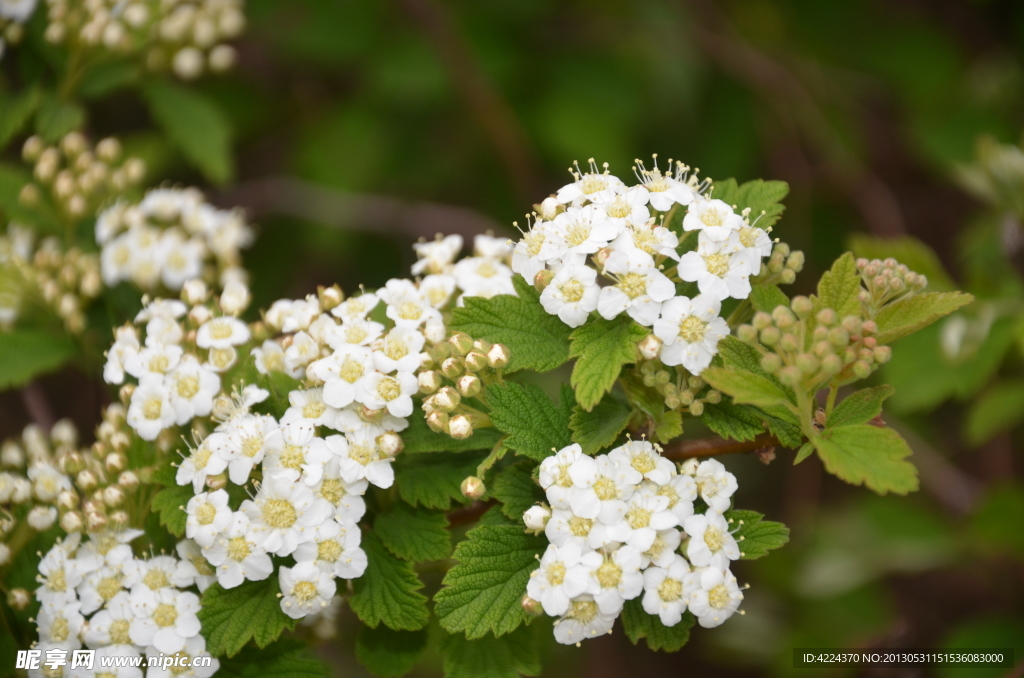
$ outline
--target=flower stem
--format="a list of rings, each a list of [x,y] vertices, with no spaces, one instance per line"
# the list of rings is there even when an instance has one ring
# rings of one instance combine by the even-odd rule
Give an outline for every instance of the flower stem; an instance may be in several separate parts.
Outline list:
[[[662,456],[675,461],[679,461],[692,458],[717,456],[736,453],[753,452],[781,446],[779,440],[769,433],[763,433],[748,441],[738,441],[715,437],[692,440],[680,440],[664,446]]]

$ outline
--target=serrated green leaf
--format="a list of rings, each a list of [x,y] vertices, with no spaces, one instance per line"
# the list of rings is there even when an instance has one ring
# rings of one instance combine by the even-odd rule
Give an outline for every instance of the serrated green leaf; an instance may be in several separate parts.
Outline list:
[[[539,303],[539,294],[535,288],[517,274],[513,280],[518,296],[500,295],[487,299],[479,297],[466,297],[464,307],[454,309],[449,329],[465,333],[474,338],[505,345],[510,350],[510,361],[507,367],[508,372],[527,369],[543,372],[557,368],[569,360],[569,336],[571,329],[556,316],[549,315]]]
[[[833,309],[840,319],[850,315],[860,315],[861,309],[859,298],[859,293],[861,289],[861,278],[856,266],[856,261],[852,254],[848,252],[842,255],[833,265],[831,269],[823,274],[817,288],[817,295],[812,296],[814,312],[829,308]]]
[[[571,409],[555,404],[535,385],[506,382],[488,387],[485,393],[487,404],[491,411],[490,416],[495,427],[507,436],[504,444],[518,454],[540,461],[552,454],[552,448],[559,449],[572,443],[569,425]]]
[[[410,455],[400,454],[394,463],[396,480],[395,484],[402,499],[410,505],[442,510],[448,510],[453,502],[462,503],[469,502],[461,493],[461,484],[465,478],[476,473],[477,467],[485,457],[487,453],[470,452],[458,454],[444,453],[425,455]]]
[[[797,449],[802,445],[804,438],[796,416],[792,411],[782,405],[768,408],[758,408],[764,416],[765,424],[773,435],[786,447],[790,449]]]
[[[634,371],[622,377],[620,381],[630,403],[637,410],[633,417],[640,417],[636,424],[652,430],[652,441],[657,442],[667,442],[682,433],[682,418],[680,413],[676,411],[666,411],[664,397],[653,388],[645,386],[642,380]]]
[[[426,647],[428,639],[427,630],[409,631],[396,631],[383,626],[373,629],[361,625],[356,641],[355,652],[357,660],[373,674],[381,678],[398,678],[410,672]]]
[[[213,101],[198,91],[165,81],[152,80],[143,85],[142,92],[149,106],[152,116],[183,155],[212,182],[222,184],[228,181],[233,174],[230,141],[231,132],[228,119]]]
[[[537,566],[537,556],[545,549],[546,540],[523,532],[522,527],[481,525],[467,533],[467,539],[456,547],[454,557],[459,563],[446,574],[442,588],[435,596],[435,612],[443,628],[452,633],[464,633],[471,641],[492,632],[497,637],[510,633],[523,623],[525,616],[521,603],[530,574]]]
[[[701,378],[717,390],[730,395],[736,404],[749,404],[763,406],[787,405],[790,401],[786,393],[770,379],[761,375],[734,368],[711,367],[701,372]]]
[[[975,299],[972,295],[960,292],[914,294],[882,307],[875,319],[878,325],[877,339],[879,344],[888,344],[926,327],[941,318],[970,303]]]
[[[861,233],[856,233],[849,236],[849,249],[858,257],[883,260],[890,257],[905,265],[913,271],[927,276],[929,289],[940,292],[956,290],[956,285],[935,253],[930,247],[915,237],[907,235],[894,238],[884,238]]]
[[[743,560],[754,560],[767,555],[769,551],[782,547],[789,541],[789,528],[779,522],[763,520],[764,516],[756,511],[742,510],[731,510],[725,512],[725,518],[731,522],[730,527],[734,530],[733,536],[737,539]]]
[[[667,443],[683,434],[683,428],[682,415],[679,411],[671,410],[664,413],[656,425],[652,433],[652,440],[657,443]]]
[[[545,498],[544,492],[532,477],[532,470],[536,465],[533,461],[523,460],[507,467],[497,477],[493,484],[492,494],[501,504],[502,513],[512,521],[521,521],[524,513],[535,504]]]
[[[912,453],[905,440],[894,429],[863,424],[827,429],[812,441],[827,470],[848,483],[856,485],[863,484],[879,494],[893,493],[904,494],[918,489],[917,468],[905,459]]]
[[[965,441],[972,446],[980,446],[999,433],[1018,426],[1024,417],[1024,380],[1017,380],[997,382],[972,403],[968,412],[964,428]]]
[[[569,425],[573,433],[573,441],[579,443],[586,454],[592,455],[613,444],[621,432],[625,429],[632,414],[630,407],[611,397],[605,397],[589,412],[578,405],[574,408]]]
[[[517,678],[521,675],[536,676],[541,671],[540,652],[541,640],[532,627],[522,627],[511,633],[499,638],[487,635],[477,640],[468,640],[461,634],[448,635],[441,643],[441,651],[444,657],[445,678]]]
[[[328,678],[331,674],[329,667],[309,650],[304,643],[295,639],[287,639],[274,644],[266,649],[250,648],[245,654],[229,659],[222,659],[216,674],[219,678]]]
[[[409,425],[401,434],[403,445],[403,454],[414,454],[440,452],[456,452],[486,450],[491,450],[501,437],[500,432],[493,428],[476,429],[470,437],[462,439],[456,439],[444,433],[433,432],[426,423],[425,417],[419,413],[415,413],[409,417]]]
[[[827,425],[831,427],[858,424],[865,424],[881,414],[883,402],[894,393],[895,389],[889,385],[881,385],[860,390],[846,397],[837,405],[828,418]]]
[[[248,581],[233,589],[223,589],[219,583],[212,584],[202,595],[202,606],[198,614],[203,634],[207,641],[207,650],[214,656],[234,656],[252,639],[261,649],[275,641],[285,629],[293,629],[298,622],[285,615],[280,606],[278,577],[272,576],[262,581]]]
[[[420,591],[424,586],[416,574],[411,563],[398,559],[387,550],[375,533],[369,532],[363,536],[362,547],[367,556],[368,564],[365,573],[353,581],[353,593],[349,600],[350,606],[363,623],[372,628],[378,627],[381,623],[394,630],[416,631],[427,626],[429,615],[426,605],[427,599]]]
[[[31,87],[19,93],[0,93],[0,149],[6,146],[11,139],[22,130],[37,108],[41,99],[38,87]]]
[[[706,426],[713,432],[724,438],[740,441],[747,441],[752,440],[764,430],[762,423],[763,415],[757,408],[749,405],[739,405],[723,402],[718,404],[706,404],[701,419]]]
[[[151,501],[151,509],[159,514],[160,524],[166,527],[170,533],[180,538],[185,532],[187,517],[184,507],[195,496],[191,484],[185,486],[170,485],[158,492]]]
[[[685,612],[679,623],[670,627],[664,625],[658,616],[648,614],[643,608],[641,597],[625,602],[621,616],[625,633],[635,646],[641,638],[645,639],[649,649],[656,651],[675,652],[682,648],[689,640],[690,631],[696,620],[689,611]]]
[[[714,183],[712,196],[736,207],[738,212],[750,207],[750,222],[757,221],[757,226],[766,229],[776,223],[786,208],[781,201],[788,195],[789,187],[787,183],[782,181],[766,181],[758,179],[738,185],[734,178]]]
[[[781,383],[775,376],[765,372],[760,363],[761,355],[755,348],[740,341],[735,336],[726,336],[719,343],[719,353],[726,367],[733,367],[765,377],[789,395],[792,401],[792,391]]]
[[[85,120],[85,110],[81,105],[71,101],[64,101],[54,93],[47,93],[42,96],[36,115],[36,131],[47,142],[54,143],[70,132],[80,128]]]
[[[770,313],[778,306],[789,306],[790,301],[786,294],[776,285],[760,283],[752,286],[750,297],[754,310]]]
[[[446,559],[451,551],[451,536],[447,528],[448,523],[444,513],[412,509],[405,504],[399,502],[394,505],[391,512],[377,515],[373,530],[387,549],[400,558],[414,562]]]
[[[0,363],[0,389],[6,389],[20,386],[43,374],[54,371],[62,366],[76,354],[77,349],[70,337],[39,330],[19,329],[11,332],[0,333],[0,355],[5,357]]]
[[[578,358],[570,378],[579,406],[588,411],[592,410],[606,393],[611,390],[619,376],[623,365],[636,362],[639,357],[638,343],[650,333],[649,329],[641,326],[626,315],[621,315],[612,320],[593,319],[573,331],[571,337],[570,357]]]

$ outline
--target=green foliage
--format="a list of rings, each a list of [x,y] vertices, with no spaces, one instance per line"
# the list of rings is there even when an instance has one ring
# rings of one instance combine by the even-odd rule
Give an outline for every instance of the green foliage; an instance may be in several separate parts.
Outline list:
[[[39,106],[40,94],[38,87],[30,87],[19,93],[0,92],[0,148],[5,147],[12,138],[20,132]]]
[[[769,313],[779,306],[789,306],[789,299],[786,295],[777,285],[771,284],[754,284],[751,289],[750,300],[754,309],[758,311]]]
[[[829,308],[833,309],[840,319],[852,315],[860,315],[861,307],[858,296],[861,289],[861,278],[856,266],[856,261],[853,255],[848,252],[840,257],[826,273],[822,275],[817,288],[817,295],[812,297],[814,312]]]
[[[1024,380],[1015,379],[996,383],[971,404],[964,427],[964,436],[967,443],[973,446],[980,446],[1002,431],[1009,430],[1024,419]]]
[[[186,159],[202,172],[211,182],[222,184],[231,179],[233,173],[230,143],[231,130],[229,122],[215,103],[195,90],[168,82],[152,80],[143,85],[142,91],[153,117],[166,134],[169,140],[179,149]]]
[[[434,432],[427,426],[425,418],[418,413],[408,418],[410,424],[401,434],[404,454],[411,454],[441,452],[460,452],[492,449],[501,437],[501,433],[492,428],[486,428],[476,429],[470,437],[462,439],[456,439],[447,434]]]
[[[525,614],[520,604],[531,572],[537,567],[536,557],[545,549],[546,539],[523,533],[522,527],[482,525],[470,531],[466,539],[456,547],[454,558],[459,562],[445,576],[442,589],[435,596],[435,612],[442,626],[451,633],[464,633],[469,640],[481,638],[491,632],[497,637],[510,633],[524,622]]]
[[[461,483],[467,477],[476,473],[477,467],[486,454],[472,453],[450,454],[412,455],[399,454],[394,463],[396,481],[395,484],[402,499],[410,505],[431,509],[448,510],[453,500],[460,503],[467,501],[461,492]]]
[[[45,93],[41,98],[36,115],[36,131],[46,142],[53,143],[58,141],[65,135],[81,127],[85,119],[85,110],[81,105],[74,102],[61,99],[56,93]]]
[[[909,296],[887,305],[880,311],[875,319],[879,328],[877,339],[880,344],[888,344],[926,327],[937,320],[970,303],[975,299],[972,295],[959,292],[926,293]]]
[[[220,659],[221,665],[216,675],[231,678],[328,678],[332,675],[329,667],[309,651],[301,641],[289,639],[274,644],[266,649],[250,649],[245,653],[230,659]]]
[[[605,448],[611,446],[626,427],[632,414],[631,409],[614,397],[606,396],[590,412],[578,405],[573,410],[569,425],[573,433],[573,441],[579,443],[586,454],[593,455]]]
[[[540,645],[537,631],[542,625],[523,627],[501,637],[495,637],[489,634],[477,640],[469,640],[461,634],[448,635],[440,644],[444,659],[445,678],[517,678],[521,675],[536,676],[541,672]]]
[[[592,410],[600,401],[604,394],[611,390],[619,376],[623,365],[637,362],[640,355],[636,344],[650,334],[650,330],[639,325],[626,315],[621,315],[611,321],[600,318],[592,319],[572,332],[571,338],[570,357],[577,358],[571,377],[571,384],[575,390],[577,403],[586,411]]]
[[[70,337],[41,330],[20,329],[10,332],[0,332],[0,355],[8,357],[0,363],[0,389],[6,389],[20,386],[43,374],[56,370],[74,357],[78,349]]]
[[[724,402],[717,404],[706,404],[701,420],[713,432],[724,438],[740,441],[747,441],[752,440],[764,430],[762,425],[763,415],[757,408],[749,405],[739,405]]]
[[[396,503],[390,512],[378,515],[374,523],[374,531],[386,548],[400,558],[414,562],[446,559],[451,551],[451,536],[447,528],[448,523],[444,513],[422,510],[414,510],[404,503]]]
[[[894,393],[895,389],[887,384],[860,390],[847,396],[837,405],[828,418],[827,425],[831,427],[858,424],[866,424],[881,414],[883,402]]]
[[[488,387],[485,393],[494,427],[506,435],[505,445],[520,455],[539,461],[551,455],[553,448],[557,450],[572,443],[569,424],[572,407],[572,391],[563,386],[561,401],[558,405],[552,403],[538,386],[507,382]]]
[[[856,233],[849,236],[849,247],[855,256],[869,259],[878,259],[883,260],[890,257],[895,259],[917,273],[927,276],[929,289],[940,292],[956,290],[956,286],[934,251],[920,240],[912,236],[902,236],[895,238],[882,238],[860,233]]]
[[[750,207],[749,219],[752,223],[760,217],[757,223],[758,227],[766,229],[775,224],[786,208],[781,201],[788,195],[789,187],[785,181],[766,181],[758,179],[738,185],[735,179],[731,179],[715,182],[713,186],[713,197],[736,207],[738,212]]]
[[[382,625],[374,629],[366,626],[361,626],[356,639],[355,653],[358,661],[372,673],[380,678],[398,678],[410,672],[427,646],[428,634],[426,630],[410,631],[396,631]]]
[[[158,513],[160,522],[172,534],[180,538],[184,535],[186,526],[187,516],[184,508],[194,495],[193,487],[189,484],[184,486],[171,485],[163,488],[153,498],[151,502],[151,509]]]
[[[867,424],[855,424],[828,428],[812,440],[827,470],[847,482],[856,485],[862,484],[880,494],[888,493],[905,494],[918,489],[917,469],[905,459],[912,453],[905,440],[894,429],[878,427]]]
[[[390,629],[402,631],[414,631],[424,628],[428,624],[429,614],[426,606],[427,598],[419,592],[424,586],[417,576],[411,563],[397,558],[386,549],[377,535],[371,532],[364,535],[362,545],[368,559],[368,566],[363,576],[353,580],[353,593],[349,600],[350,607],[364,624],[375,629],[382,623]]]
[[[467,333],[471,337],[505,345],[510,352],[509,372],[527,369],[543,372],[557,368],[569,359],[569,340],[570,328],[555,316],[549,315],[539,303],[539,292],[518,274],[513,280],[518,296],[501,295],[488,299],[473,297],[465,299],[465,306],[454,310],[449,330]]]
[[[730,510],[725,513],[725,518],[731,522],[730,527],[733,531],[733,536],[737,539],[743,560],[754,560],[767,555],[770,550],[774,550],[783,547],[789,540],[789,528],[779,522],[763,520],[764,516],[756,511],[742,510]]]
[[[701,377],[714,388],[732,397],[734,402],[738,404],[749,404],[768,407],[779,405],[786,405],[790,403],[790,399],[783,389],[767,377],[750,372],[733,368],[711,367],[702,372]]]
[[[272,576],[262,581],[248,581],[233,589],[223,589],[219,583],[212,584],[202,595],[202,606],[198,614],[207,643],[207,650],[214,656],[235,656],[252,639],[259,648],[264,648],[275,641],[285,629],[293,629],[297,622],[284,614],[280,606],[278,577]]]
[[[497,477],[493,484],[492,494],[501,504],[502,513],[512,521],[521,521],[524,513],[536,503],[544,500],[545,496],[543,491],[537,483],[532,479],[532,470],[535,466],[534,462],[523,460],[507,467]]]
[[[1013,484],[1005,483],[992,488],[979,500],[977,509],[971,519],[971,535],[988,550],[1001,554],[1007,554],[1024,559],[1024,532],[1019,528],[1024,522],[1024,488],[1018,483]]]
[[[675,652],[679,650],[688,642],[695,619],[689,611],[685,612],[679,623],[670,627],[665,626],[658,616],[648,614],[643,608],[640,597],[625,602],[621,616],[624,632],[635,646],[641,638],[645,639],[649,649],[656,651]]]

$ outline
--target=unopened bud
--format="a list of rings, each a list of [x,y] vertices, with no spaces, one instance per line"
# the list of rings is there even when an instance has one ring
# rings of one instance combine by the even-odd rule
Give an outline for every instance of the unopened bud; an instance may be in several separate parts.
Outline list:
[[[892,356],[892,351],[890,347],[886,346],[878,346],[873,349],[874,360],[879,364],[884,364],[890,361]]]
[[[858,360],[853,365],[853,373],[860,379],[864,379],[871,375],[871,366],[866,362],[862,360]]]
[[[122,386],[119,390],[119,398],[122,404],[126,406],[130,403],[131,398],[136,388],[134,384],[128,383]]]
[[[535,617],[543,614],[543,607],[540,601],[535,600],[528,595],[524,595],[521,600],[521,606],[523,610],[527,615]]]
[[[544,219],[551,220],[557,216],[560,206],[560,204],[556,198],[552,196],[549,196],[540,203],[540,214]]]
[[[58,508],[64,511],[76,509],[78,505],[78,497],[74,490],[62,490],[57,496],[57,504]]]
[[[108,523],[108,519],[106,515],[99,513],[88,513],[85,518],[86,529],[91,532],[99,531],[105,528]]]
[[[472,374],[468,374],[459,378],[457,382],[457,387],[460,394],[465,397],[474,397],[479,394],[482,388],[482,383],[479,377]]]
[[[387,458],[392,458],[399,454],[403,448],[403,442],[401,438],[397,433],[389,431],[378,437],[377,442],[380,450]]]
[[[796,322],[796,318],[791,310],[784,306],[778,306],[771,312],[776,326],[782,329],[786,329],[792,326]]]
[[[119,510],[109,514],[109,521],[111,526],[117,529],[121,529],[127,526],[130,521],[129,514],[123,510]]]
[[[758,332],[754,326],[745,324],[738,327],[736,335],[740,341],[746,344],[753,344],[757,342]]]
[[[84,469],[77,474],[76,480],[76,484],[80,490],[87,492],[96,487],[98,481],[95,474],[90,469]]]
[[[835,348],[840,349],[844,348],[849,344],[850,338],[849,333],[842,327],[837,326],[830,329],[828,333],[828,340]]]
[[[475,372],[478,372],[489,367],[489,362],[487,357],[484,353],[474,350],[467,354],[465,358],[465,364],[468,370]]]
[[[795,363],[798,368],[806,375],[812,375],[818,371],[819,363],[817,357],[810,353],[802,353],[797,356]]]
[[[438,409],[445,412],[451,412],[458,406],[461,401],[461,397],[456,390],[451,387],[446,386],[438,390],[438,391],[433,397],[434,406]]]
[[[823,358],[821,362],[822,369],[828,376],[833,376],[839,373],[843,367],[843,361],[839,356],[832,354],[834,355],[828,355]]]
[[[860,318],[856,316],[848,316],[843,319],[841,325],[850,335],[859,335],[861,332],[862,322]]]
[[[112,452],[106,456],[104,463],[106,470],[112,475],[114,475],[123,470],[124,470],[127,465],[127,457],[123,453],[117,452]]]
[[[861,334],[865,336],[869,336],[875,334],[878,330],[877,324],[874,320],[869,320],[862,323]]]
[[[486,492],[486,486],[480,478],[473,476],[468,476],[462,483],[460,488],[463,495],[468,498],[473,499],[477,499],[483,496]]]
[[[550,509],[546,506],[538,504],[533,506],[524,513],[524,522],[527,530],[539,533],[544,530],[552,514]]]
[[[441,370],[444,375],[445,376],[453,380],[465,373],[465,367],[461,359],[453,356],[444,360],[441,366]]]
[[[710,404],[718,404],[722,401],[722,396],[720,392],[711,388],[704,397],[705,401]]]
[[[773,322],[771,315],[762,311],[758,311],[754,316],[752,320],[752,325],[759,330],[763,330],[771,326]]]
[[[803,374],[799,368],[795,366],[786,366],[779,370],[778,375],[781,382],[786,385],[792,387],[797,387],[800,383],[803,377]]]
[[[104,503],[109,507],[113,508],[121,505],[125,498],[123,490],[118,485],[111,485],[103,490],[103,495]]]
[[[782,349],[787,352],[795,352],[801,348],[799,340],[797,336],[791,333],[787,333],[782,336],[779,344]]]
[[[205,301],[208,291],[206,283],[201,278],[194,278],[183,283],[181,296],[183,301],[190,306],[201,304]]]
[[[121,473],[118,479],[118,484],[127,489],[133,489],[139,485],[139,478],[133,471],[129,470]]]
[[[780,283],[788,285],[794,283],[796,279],[796,275],[795,271],[789,268],[787,268],[782,270],[779,274],[779,279]]]
[[[553,279],[555,275],[554,272],[548,269],[543,269],[536,274],[533,282],[535,289],[539,292],[543,292]]]
[[[767,346],[775,346],[780,340],[782,335],[780,330],[775,327],[768,327],[761,331],[760,338],[761,343]]]
[[[692,415],[698,417],[703,415],[704,409],[704,403],[701,401],[693,401],[689,406],[689,410]]]
[[[449,415],[445,412],[438,410],[428,413],[426,420],[429,428],[433,431],[439,433],[443,432],[446,428],[449,422]]]
[[[447,430],[449,435],[455,439],[464,439],[472,436],[474,431],[471,423],[466,416],[460,414],[449,419]]]
[[[801,319],[808,317],[813,310],[813,304],[809,298],[805,296],[797,296],[792,299],[791,303],[791,307],[794,312]]]
[[[41,532],[47,530],[54,525],[57,519],[58,515],[57,509],[51,506],[40,506],[35,507],[29,511],[26,520],[31,527],[37,531]]]
[[[318,286],[318,298],[322,312],[327,312],[341,304],[344,299],[344,295],[339,286],[336,284],[330,287]]]
[[[208,475],[206,481],[208,488],[212,491],[223,489],[228,485],[228,477],[226,472],[215,475]]]
[[[439,372],[432,370],[428,370],[419,373],[418,378],[418,382],[420,393],[427,395],[435,393],[443,384],[443,380]]]
[[[453,355],[460,357],[467,355],[473,348],[473,341],[471,337],[465,333],[457,332],[449,338],[448,343]]]
[[[816,318],[818,324],[827,327],[834,327],[838,322],[838,318],[836,312],[832,309],[828,308],[822,310],[817,313]]]
[[[663,341],[653,334],[649,334],[642,340],[638,344],[638,349],[642,357],[647,360],[654,360],[658,355]]]
[[[786,269],[794,272],[800,272],[803,268],[805,261],[805,257],[803,252],[798,250],[791,253],[787,258],[786,265]]]
[[[22,155],[23,159],[27,162],[33,162],[37,160],[44,149],[45,145],[41,137],[34,135],[27,138],[23,146]]]
[[[451,345],[447,342],[443,342],[434,345],[427,351],[434,363],[439,365],[447,358],[452,355]]]
[[[607,260],[613,251],[610,247],[605,247],[598,251],[592,258],[599,271],[603,271]]]
[[[510,353],[507,347],[501,344],[494,344],[491,349],[487,353],[488,363],[494,368],[499,369],[507,366],[510,358]]]
[[[13,609],[19,611],[25,611],[32,601],[32,599],[28,591],[23,588],[14,588],[9,591],[7,598],[7,604]]]

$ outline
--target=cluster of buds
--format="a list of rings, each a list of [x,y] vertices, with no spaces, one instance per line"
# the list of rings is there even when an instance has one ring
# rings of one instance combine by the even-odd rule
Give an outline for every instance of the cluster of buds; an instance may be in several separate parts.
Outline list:
[[[691,374],[684,367],[666,367],[659,361],[647,360],[640,363],[639,371],[645,386],[655,389],[662,395],[667,409],[685,411],[696,417],[703,415],[705,403],[716,404],[721,402],[722,397],[719,391],[709,388],[704,380]]]
[[[43,200],[45,191],[60,212],[76,219],[92,213],[113,194],[126,191],[139,184],[145,176],[145,164],[141,159],[133,157],[124,158],[120,142],[113,138],[105,138],[92,147],[80,132],[71,132],[63,137],[59,144],[49,147],[38,135],[28,138],[23,147],[23,158],[34,165],[33,173],[36,181],[23,186],[18,200],[27,207],[35,207]]]
[[[891,348],[879,345],[875,336],[878,329],[874,321],[851,315],[841,319],[833,309],[826,308],[814,313],[813,303],[808,297],[793,297],[790,307],[778,305],[771,314],[760,312],[756,313],[751,324],[739,326],[736,336],[742,341],[758,349],[762,355],[761,366],[768,373],[774,375],[784,384],[793,388],[814,389],[829,379],[836,379],[841,383],[868,377],[875,368],[891,360]]]
[[[906,265],[898,263],[894,258],[868,260],[861,257],[855,263],[866,288],[860,291],[860,300],[867,314],[873,316],[884,305],[923,290],[928,285],[926,276],[911,271]]]
[[[795,280],[798,273],[802,271],[805,261],[804,253],[799,250],[793,251],[787,243],[777,242],[774,246],[770,257],[765,263],[760,275],[755,277],[755,282],[769,284],[792,284]]]
[[[10,327],[15,323],[28,303],[41,303],[48,310],[60,317],[69,332],[77,334],[83,332],[86,323],[84,309],[101,291],[100,265],[97,255],[83,252],[75,246],[63,252],[59,239],[52,237],[45,238],[35,248],[32,230],[10,224],[6,235],[0,237],[0,327]]]
[[[509,352],[505,346],[474,339],[463,333],[453,333],[446,342],[441,342],[430,348],[422,370],[418,375],[419,391],[426,396],[422,406],[427,415],[427,423],[434,432],[444,432],[456,439],[464,439],[472,435],[475,428],[491,425],[488,416],[464,401],[478,396],[484,387],[508,364]]]

